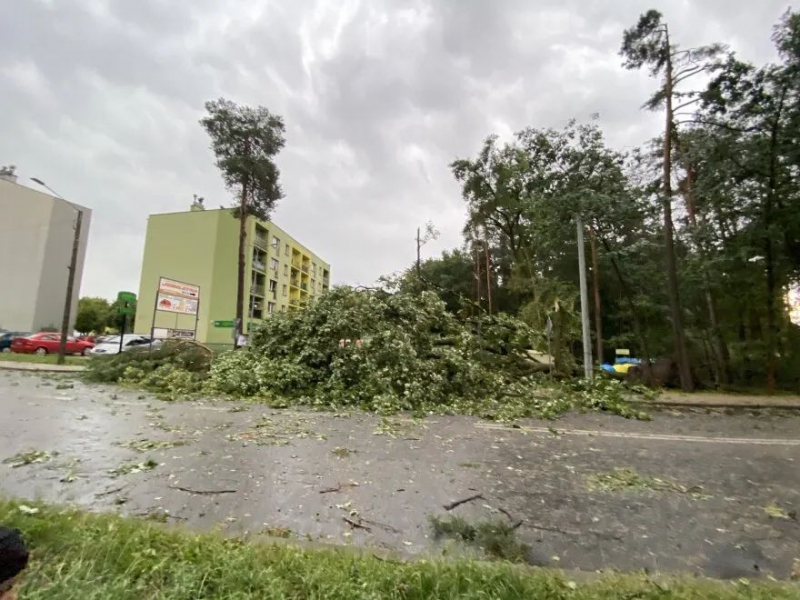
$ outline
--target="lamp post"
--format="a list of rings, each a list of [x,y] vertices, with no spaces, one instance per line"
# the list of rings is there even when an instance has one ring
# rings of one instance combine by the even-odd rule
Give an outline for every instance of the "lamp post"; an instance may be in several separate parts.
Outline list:
[[[65,361],[67,339],[69,335],[69,326],[76,268],[80,242],[81,231],[83,212],[74,204],[68,201],[46,184],[40,179],[31,177],[31,180],[49,190],[56,197],[67,203],[74,208],[77,214],[74,229],[74,233],[67,284],[66,295],[61,328],[61,332],[57,364],[62,365]]]

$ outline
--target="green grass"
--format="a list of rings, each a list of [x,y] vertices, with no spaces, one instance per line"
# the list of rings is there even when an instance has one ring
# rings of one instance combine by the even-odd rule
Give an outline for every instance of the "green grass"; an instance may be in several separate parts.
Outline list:
[[[401,562],[364,555],[349,550],[311,549],[276,543],[230,539],[214,534],[195,534],[169,528],[150,520],[130,520],[111,515],[91,514],[41,505],[0,500],[0,523],[21,529],[32,551],[32,561],[24,578],[20,599],[94,600],[193,599],[317,599],[321,600],[381,598],[409,600],[431,598],[571,600],[654,600],[677,599],[730,600],[741,598],[756,600],[800,598],[800,586],[789,584],[745,582],[719,582],[689,578],[653,580],[644,575],[591,576],[582,581],[571,581],[568,575],[554,570],[539,570],[502,562],[486,563],[469,560],[425,560]]]
[[[0,353],[0,361],[46,364],[57,364],[57,354],[38,355],[32,354],[8,353]],[[88,363],[88,359],[84,357],[74,356],[69,355],[65,357],[65,365],[75,365],[86,366]]]
[[[435,539],[447,538],[463,542],[476,547],[483,551],[488,557],[521,563],[527,562],[530,553],[530,547],[516,539],[516,526],[501,520],[489,521],[481,521],[473,525],[462,518],[457,516],[449,517],[432,517],[430,520]]]

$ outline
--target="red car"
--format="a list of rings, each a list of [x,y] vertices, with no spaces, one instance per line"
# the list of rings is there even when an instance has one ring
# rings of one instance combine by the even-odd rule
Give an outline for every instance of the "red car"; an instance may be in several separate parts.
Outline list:
[[[41,332],[25,337],[18,337],[13,339],[10,347],[12,352],[43,355],[50,353],[56,354],[59,350],[60,340],[60,333]],[[66,353],[71,354],[75,354],[88,355],[90,350],[94,347],[95,343],[68,337],[66,345]]]

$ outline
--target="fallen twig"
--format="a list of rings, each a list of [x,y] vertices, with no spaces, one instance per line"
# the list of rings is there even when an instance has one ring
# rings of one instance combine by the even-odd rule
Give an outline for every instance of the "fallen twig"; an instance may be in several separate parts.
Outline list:
[[[170,488],[189,493],[200,495],[209,495],[224,494],[235,493],[239,490],[226,489],[220,490],[196,490],[179,486],[170,486]]]
[[[342,517],[345,522],[346,522],[354,528],[363,529],[369,532],[371,532],[371,528],[367,526],[352,520],[350,518],[346,517]]]
[[[339,484],[335,487],[325,488],[319,491],[320,494],[339,492],[345,489],[353,488],[359,485],[355,483],[347,483],[345,484]]]
[[[466,498],[454,501],[448,504],[443,505],[443,508],[448,511],[449,511],[465,503],[473,501],[478,499],[482,499],[483,497],[481,493],[478,493],[473,495]]]
[[[95,497],[101,497],[112,494],[122,491],[126,486],[127,488],[127,484],[122,486],[115,488],[102,492],[97,493],[96,492]]]
[[[398,534],[402,532],[398,529],[390,525],[367,519],[362,518],[361,522],[370,524],[377,527],[389,532]]]
[[[510,521],[514,521],[514,519],[510,513],[505,509],[501,507],[498,507],[498,511],[502,513],[506,516],[507,516]]]

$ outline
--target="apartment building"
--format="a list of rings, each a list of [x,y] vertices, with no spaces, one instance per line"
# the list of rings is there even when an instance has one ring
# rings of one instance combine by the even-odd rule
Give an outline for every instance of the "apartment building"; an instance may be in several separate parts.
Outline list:
[[[91,210],[60,198],[19,184],[14,174],[4,174],[0,179],[0,327],[10,331],[35,332],[45,328],[60,328],[62,323],[71,257],[75,233],[74,229],[78,209],[83,215],[71,305],[70,330],[74,326],[91,219]]]
[[[184,332],[196,329],[196,340],[214,346],[231,345],[236,310],[239,230],[239,222],[227,208],[151,215],[148,220],[135,326],[135,333],[148,334],[153,330]],[[243,331],[248,334],[253,326],[276,312],[302,309],[330,287],[330,265],[274,223],[249,217],[247,221],[245,299]],[[157,290],[161,277],[199,287],[198,315],[156,311]]]

